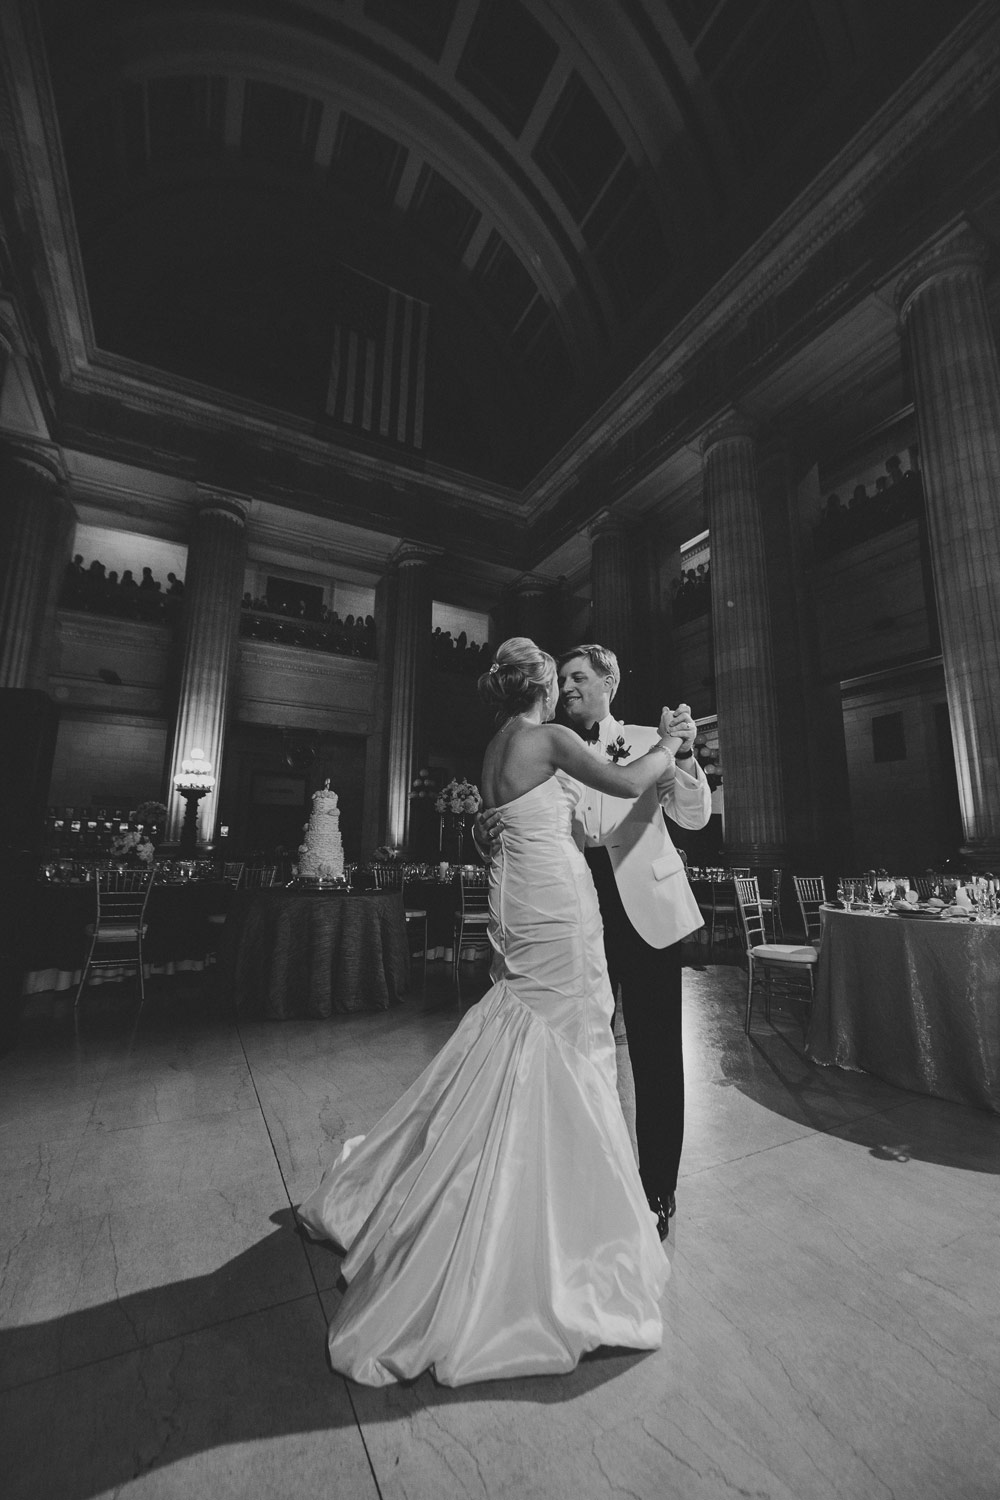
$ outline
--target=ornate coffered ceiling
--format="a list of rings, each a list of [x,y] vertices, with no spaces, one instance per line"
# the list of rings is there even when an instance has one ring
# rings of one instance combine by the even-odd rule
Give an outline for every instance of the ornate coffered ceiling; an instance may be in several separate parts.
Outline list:
[[[114,458],[252,491],[320,513],[330,498],[346,524],[454,542],[531,567],[545,550],[525,543],[532,518],[551,514],[551,547],[558,547],[603,476],[635,470],[635,495],[645,496],[641,447],[602,458],[582,500],[558,475],[632,423],[666,434],[697,384],[669,374],[657,401],[638,396],[630,418],[619,396],[802,195],[977,6],[965,0],[484,0],[9,0],[2,24],[10,58],[6,84],[22,147],[1,198],[7,278],[29,303],[18,258],[36,230],[24,213],[28,197],[47,251],[49,286],[36,282],[40,347],[47,349],[56,433]],[[766,292],[738,335],[751,355],[783,332]],[[691,479],[680,449],[672,461],[683,488]]]

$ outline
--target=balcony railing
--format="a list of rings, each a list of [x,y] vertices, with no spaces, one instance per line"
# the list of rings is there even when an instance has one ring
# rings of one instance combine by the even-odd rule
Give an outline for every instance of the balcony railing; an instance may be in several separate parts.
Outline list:
[[[298,619],[283,614],[243,607],[241,612],[240,633],[244,638],[328,652],[332,654],[374,659],[377,653],[376,627],[372,617],[341,620],[337,615],[319,620]]]

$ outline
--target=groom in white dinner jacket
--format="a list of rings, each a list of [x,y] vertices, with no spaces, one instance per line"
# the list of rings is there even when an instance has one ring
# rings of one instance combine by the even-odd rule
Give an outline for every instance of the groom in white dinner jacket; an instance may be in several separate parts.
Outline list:
[[[573,827],[590,867],[600,903],[612,993],[620,995],[634,1081],[640,1175],[663,1239],[673,1212],[684,1125],[684,1083],[681,1032],[681,940],[704,924],[687,879],[683,861],[672,843],[663,815],[664,811],[684,828],[704,828],[712,812],[710,788],[692,753],[697,729],[685,704],[673,713],[668,733],[680,735],[683,741],[661,779],[636,800],[621,799],[584,787]],[[619,762],[643,754],[659,738],[656,728],[624,724],[611,717],[610,704],[621,680],[617,660],[610,648],[586,643],[563,654],[558,661],[560,700],[569,723],[593,744],[593,754]]]

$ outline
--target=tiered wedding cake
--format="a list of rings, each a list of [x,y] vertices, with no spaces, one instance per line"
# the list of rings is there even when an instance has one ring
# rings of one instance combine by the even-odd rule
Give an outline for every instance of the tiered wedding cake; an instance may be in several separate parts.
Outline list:
[[[330,790],[330,783],[328,778],[323,788],[313,794],[311,815],[305,829],[305,842],[300,846],[298,870],[300,878],[312,880],[329,881],[342,879],[344,875],[343,845],[339,827],[338,795]]]

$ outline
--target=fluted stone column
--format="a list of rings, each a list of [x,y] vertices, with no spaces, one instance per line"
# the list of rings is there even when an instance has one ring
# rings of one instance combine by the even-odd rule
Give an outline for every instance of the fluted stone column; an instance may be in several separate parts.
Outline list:
[[[62,475],[57,456],[28,446],[10,445],[0,457],[0,688],[45,688],[50,664],[44,659],[62,573],[67,559],[72,510],[62,490]]]
[[[168,781],[168,840],[178,841],[186,807],[183,799],[173,788],[173,779],[193,748],[201,748],[212,763],[216,779],[216,788],[201,800],[198,810],[199,841],[210,840],[214,831],[237,644],[246,559],[246,503],[225,494],[204,493],[199,501],[189,546],[184,595],[184,640],[178,704],[171,745]]]
[[[551,605],[554,648],[553,654],[557,655],[572,647],[576,642],[570,634],[574,609],[574,600],[566,575],[560,575],[555,582]]]
[[[754,428],[734,414],[709,431],[703,442],[705,494],[710,532],[715,681],[720,743],[725,769],[725,841],[728,854],[754,863],[778,862],[785,852],[787,840],[779,756],[778,718],[771,645],[765,553],[759,509]]]
[[[707,713],[710,707],[707,686],[691,679],[691,662],[685,662],[675,640],[674,623],[675,585],[681,574],[681,555],[679,545],[664,537],[656,522],[645,527],[642,550],[643,566],[641,601],[643,621],[636,633],[637,655],[644,665],[644,675],[652,690],[651,708],[688,700],[697,716]]]
[[[633,612],[628,543],[623,522],[609,511],[603,511],[590,525],[591,544],[592,640],[613,650],[618,658],[621,674],[621,683],[613,705],[613,712],[619,718],[627,718],[635,712],[633,684],[634,658]]]
[[[986,866],[1000,863],[1000,369],[984,285],[985,244],[964,224],[947,234],[903,276],[897,290],[897,303],[908,340],[916,401],[922,471],[947,695],[967,855]]]
[[[517,580],[510,588],[507,619],[510,626],[509,635],[528,637],[543,649],[551,653],[553,649],[551,622],[551,585],[544,580],[528,574]]]
[[[390,639],[386,644],[393,660],[389,690],[387,736],[387,842],[401,848],[408,840],[410,810],[409,793],[423,748],[423,724],[427,701],[432,627],[432,552],[405,543],[393,557],[393,597]]]

